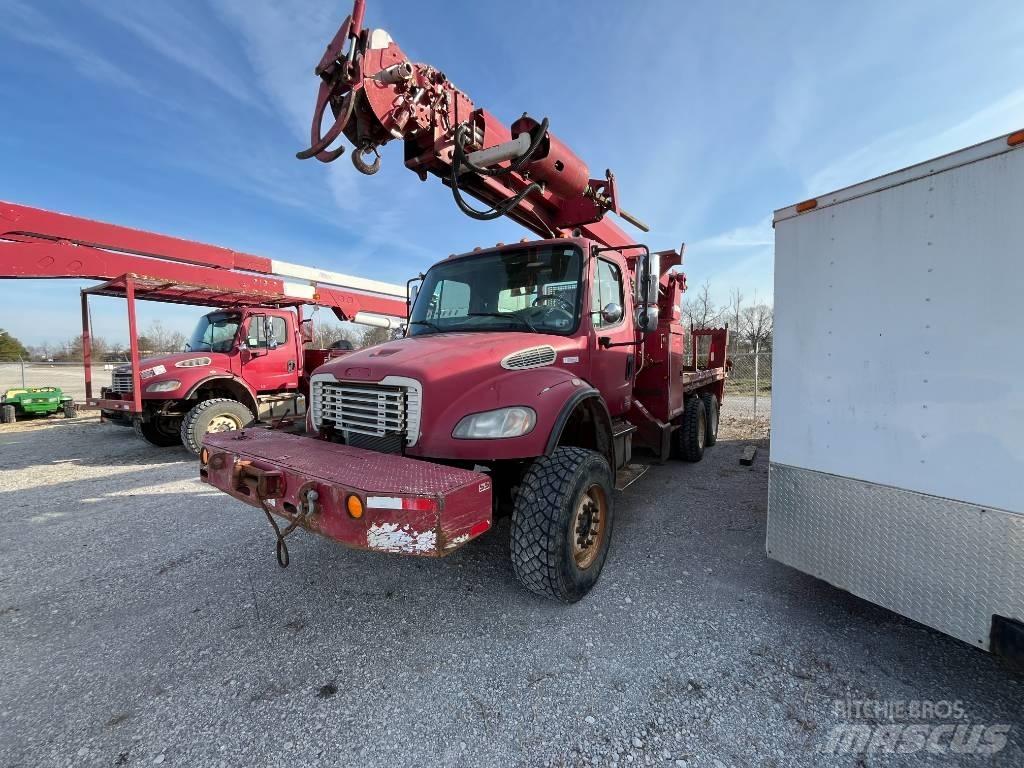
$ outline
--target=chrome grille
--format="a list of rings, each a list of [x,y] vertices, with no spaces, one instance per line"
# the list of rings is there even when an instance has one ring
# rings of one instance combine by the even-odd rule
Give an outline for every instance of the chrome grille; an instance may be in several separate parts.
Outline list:
[[[115,370],[112,374],[111,390],[118,393],[131,392],[133,389],[132,371],[131,370],[121,371]]]
[[[379,437],[406,433],[407,425],[407,399],[405,389],[397,386],[359,385],[338,382],[318,381],[314,383],[312,396],[315,420],[321,425],[331,425],[344,432]]]

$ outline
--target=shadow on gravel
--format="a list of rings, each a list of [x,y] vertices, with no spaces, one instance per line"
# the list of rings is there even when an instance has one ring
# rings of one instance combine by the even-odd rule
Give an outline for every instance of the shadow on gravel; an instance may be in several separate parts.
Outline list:
[[[136,435],[132,429],[99,422],[92,418],[86,419],[81,418],[72,420],[53,419],[32,421],[1,426],[0,435],[0,470],[19,470],[38,468],[42,471],[55,464],[70,463],[86,466],[110,466],[164,464],[193,460],[193,456],[181,446],[161,448],[150,445]]]

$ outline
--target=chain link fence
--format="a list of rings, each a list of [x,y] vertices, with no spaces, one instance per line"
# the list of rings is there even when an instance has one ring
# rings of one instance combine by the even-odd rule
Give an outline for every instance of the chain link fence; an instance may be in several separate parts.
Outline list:
[[[760,352],[758,353],[738,353],[730,354],[728,359],[732,364],[726,389],[726,397],[722,412],[746,418],[770,419],[771,411],[771,376],[772,352]]]
[[[771,420],[771,374],[772,352],[755,353],[733,353],[728,357],[732,364],[727,385],[723,414],[750,419]],[[85,388],[82,362],[47,362],[14,360],[0,361],[0,394],[10,388],[56,386],[79,401],[85,400]],[[100,387],[109,385],[113,368],[125,363],[109,362],[92,364],[93,393],[98,396]]]
[[[85,397],[85,381],[82,361],[54,362],[45,362],[14,359],[16,360],[0,360],[0,394],[12,388],[31,387],[58,387],[77,401],[83,401]],[[94,396],[98,396],[100,387],[110,385],[112,369],[125,363],[94,363],[91,367]]]

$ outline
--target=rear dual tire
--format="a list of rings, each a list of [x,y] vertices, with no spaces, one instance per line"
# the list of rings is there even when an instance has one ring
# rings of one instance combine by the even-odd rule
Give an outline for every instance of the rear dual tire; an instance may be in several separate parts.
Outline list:
[[[699,462],[703,457],[705,448],[714,445],[717,441],[719,419],[718,400],[712,392],[705,392],[698,396],[692,396],[687,400],[680,425],[672,434],[672,457],[690,462]]]

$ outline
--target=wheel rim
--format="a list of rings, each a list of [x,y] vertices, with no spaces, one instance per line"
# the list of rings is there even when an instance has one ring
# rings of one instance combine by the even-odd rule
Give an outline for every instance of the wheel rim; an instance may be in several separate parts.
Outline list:
[[[602,548],[607,529],[607,500],[603,487],[594,483],[581,495],[574,514],[570,531],[573,557],[578,568],[584,571],[595,562]]]
[[[241,429],[242,425],[239,419],[229,414],[222,414],[213,417],[208,425],[206,433],[214,433],[228,431],[235,431]]]

